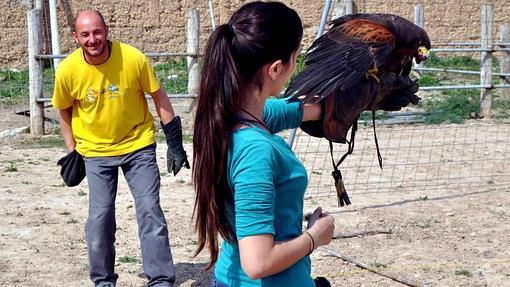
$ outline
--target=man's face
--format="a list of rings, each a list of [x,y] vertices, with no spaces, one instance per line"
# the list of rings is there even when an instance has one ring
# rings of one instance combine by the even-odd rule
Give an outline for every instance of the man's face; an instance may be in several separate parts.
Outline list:
[[[92,58],[104,56],[104,53],[108,53],[107,45],[108,45],[107,39],[108,37],[108,28],[102,21],[98,15],[93,13],[85,13],[80,15],[76,22],[75,27],[75,32],[73,32],[73,37],[77,44],[79,44],[82,49],[87,56]]]

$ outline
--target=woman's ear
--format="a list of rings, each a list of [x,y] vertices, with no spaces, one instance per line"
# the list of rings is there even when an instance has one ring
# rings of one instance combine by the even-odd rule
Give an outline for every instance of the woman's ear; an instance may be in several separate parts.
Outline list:
[[[268,65],[268,75],[271,80],[276,80],[282,73],[284,68],[282,60],[278,60]]]

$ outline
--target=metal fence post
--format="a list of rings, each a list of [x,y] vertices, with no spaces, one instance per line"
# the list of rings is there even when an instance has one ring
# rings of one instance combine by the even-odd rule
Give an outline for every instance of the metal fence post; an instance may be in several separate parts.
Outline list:
[[[41,54],[41,33],[40,28],[42,9],[30,9],[27,13],[28,46],[29,68],[29,84],[30,106],[30,133],[37,136],[44,134],[44,103],[37,100],[43,97],[43,67],[42,62],[36,59],[35,56]]]
[[[325,4],[323,10],[319,27],[316,34],[315,39],[319,38],[319,37],[323,34],[329,13],[331,8],[331,4],[332,0],[325,0]],[[292,148],[294,141],[297,129],[292,129],[287,140],[288,145]]]
[[[501,74],[510,74],[510,51],[501,51],[500,70]],[[502,24],[500,27],[500,31],[501,43],[510,43],[510,39],[509,24]],[[502,99],[507,100],[505,101],[510,101],[510,89],[502,89]],[[502,78],[501,84],[505,84],[510,85],[510,77],[504,75]],[[510,44],[509,46],[501,46],[501,48],[510,48]]]
[[[198,60],[199,48],[200,26],[200,18],[198,9],[193,9],[188,12],[187,27],[187,53],[188,53],[194,56],[187,56],[188,78],[188,94],[197,94],[200,78],[200,69]]]
[[[492,90],[492,48],[493,50],[492,41],[492,32],[493,10],[493,6],[489,4],[483,4],[481,7],[481,46],[482,50],[481,55],[481,66],[480,83],[483,88],[481,92],[480,103],[480,115],[485,118],[491,118]]]

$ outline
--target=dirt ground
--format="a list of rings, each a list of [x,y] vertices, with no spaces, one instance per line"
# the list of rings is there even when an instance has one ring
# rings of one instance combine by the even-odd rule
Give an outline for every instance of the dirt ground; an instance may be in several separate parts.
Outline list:
[[[358,267],[333,255],[346,256],[383,272],[390,273],[416,286],[510,286],[510,192],[508,186],[489,186],[473,190],[446,190],[355,194],[352,198],[353,204],[346,208],[337,208],[334,194],[324,197],[309,196],[305,203],[306,211],[310,211],[320,204],[336,218],[336,231],[344,234],[369,231],[386,231],[381,234],[336,239],[325,249],[319,249],[312,254],[313,276],[325,276],[336,286],[406,286],[395,281]],[[0,198],[2,207],[0,211],[0,286],[93,286],[88,280],[86,244],[84,240],[84,226],[87,216],[87,180],[77,187],[69,188],[63,185],[56,162],[65,152],[64,147],[48,144],[58,136],[48,136],[36,140],[27,135],[21,137],[0,141]],[[193,258],[196,242],[191,219],[194,200],[190,170],[183,170],[175,177],[162,172],[161,204],[168,222],[171,244],[177,275],[176,286],[208,286],[211,273],[204,271],[207,261],[207,252]],[[120,275],[118,286],[141,287],[146,281],[138,275],[142,271],[136,221],[132,198],[125,180],[120,179],[117,200],[117,257],[116,272]],[[165,144],[160,144],[157,149],[160,168],[164,172]],[[191,144],[187,142],[185,148],[191,156]]]

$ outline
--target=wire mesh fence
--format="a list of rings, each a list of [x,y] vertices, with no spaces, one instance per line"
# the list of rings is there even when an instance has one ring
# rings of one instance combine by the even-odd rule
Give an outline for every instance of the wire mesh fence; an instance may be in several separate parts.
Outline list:
[[[361,193],[407,191],[419,189],[432,189],[469,188],[476,186],[504,185],[509,183],[508,163],[509,135],[509,125],[506,121],[509,117],[510,105],[503,89],[493,90],[493,121],[479,121],[480,88],[458,89],[447,91],[420,92],[422,103],[419,107],[407,110],[417,114],[407,117],[407,123],[379,125],[377,129],[384,160],[384,169],[379,169],[369,125],[361,126],[357,136],[355,152],[342,165],[347,190],[354,194]],[[413,76],[419,78],[421,87],[472,86],[480,85],[480,51],[468,51],[446,52],[438,50]],[[28,69],[7,68],[0,70],[0,117],[4,118],[2,129],[28,124],[29,98]],[[299,133],[294,145],[295,151],[309,169],[310,179],[309,197],[335,196],[331,173],[332,169],[327,142]],[[452,37],[443,30],[463,22],[468,11],[479,11],[473,16],[480,18],[479,9],[468,9],[463,5],[447,6],[453,17],[437,17],[437,8],[429,12],[428,7],[440,5],[442,1],[428,1],[425,7],[425,28],[433,26],[437,28],[430,34],[434,48],[465,48],[468,42],[474,43],[472,47],[479,47],[480,30],[469,29],[460,37]],[[156,74],[168,94],[186,96],[188,83],[187,58],[181,55],[147,53],[154,65]],[[43,90],[45,101],[46,132],[53,133],[58,129],[56,113],[49,103],[53,91],[54,71],[54,60],[49,57],[43,60]],[[375,1],[355,1],[358,12],[379,12],[397,14],[413,20],[414,2],[403,5],[375,5]],[[177,113],[182,116],[185,133],[191,134],[192,114],[190,110],[192,98],[172,98],[172,103]],[[509,78],[496,73],[502,73],[502,64],[508,56],[507,50],[498,50],[493,53],[492,69],[494,73],[493,82],[497,84]],[[499,19],[505,8],[496,3],[494,19]],[[335,156],[339,156],[345,151],[346,145],[336,145]],[[382,116],[387,123],[391,118],[402,114],[391,113]],[[503,43],[504,39],[497,38],[494,42]],[[452,74],[452,70],[465,72]],[[50,35],[46,29],[42,35]],[[494,30],[500,31],[499,25]]]
[[[384,193],[441,190],[446,193],[450,190],[464,190],[480,188],[510,186],[510,121],[469,121],[462,124],[389,124],[381,122],[375,126],[383,159],[383,170],[378,165],[373,133],[371,125],[362,125],[357,132],[354,151],[340,166],[347,191],[354,196],[363,193]],[[297,155],[308,168],[309,174],[308,198],[329,197],[336,197],[334,182],[331,172],[333,171],[332,161],[327,140],[310,137],[302,132],[298,132],[294,148]],[[335,163],[347,150],[347,144],[334,144],[334,159]]]
[[[382,5],[375,5],[377,1],[363,1],[354,1],[354,10],[363,13],[387,13],[399,15],[411,20],[417,16],[412,11],[417,3],[425,7],[424,28],[428,30],[432,45],[432,57],[414,69],[411,76],[419,81],[421,102],[418,106],[408,108],[401,112],[379,113],[376,130],[383,159],[383,169],[379,168],[371,121],[361,120],[356,136],[354,152],[340,165],[345,186],[352,199],[360,197],[384,195],[380,200],[385,200],[398,193],[400,199],[403,194],[466,192],[479,189],[510,188],[510,158],[508,154],[510,147],[510,109],[507,83],[509,51],[505,31],[507,24],[501,18],[507,8],[498,3],[493,3],[493,18],[487,18],[480,3],[464,2],[456,6],[440,1],[408,1],[402,6],[390,1]],[[336,205],[336,191],[332,174],[333,166],[347,150],[347,144],[334,144],[334,159],[331,158],[328,140],[313,138],[298,129],[293,148],[309,171],[309,186],[306,198],[333,209]],[[490,86],[492,120],[480,120],[483,89]],[[484,57],[490,59],[490,73],[488,83],[482,84],[481,73],[487,77],[488,72],[483,70]],[[489,48],[483,48],[481,40],[491,37]],[[466,29],[477,18],[479,25],[474,29]],[[492,31],[484,35],[482,30],[492,25]]]

